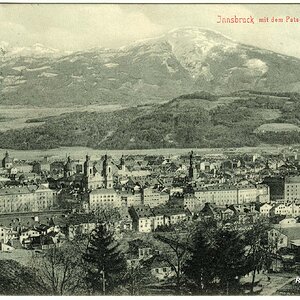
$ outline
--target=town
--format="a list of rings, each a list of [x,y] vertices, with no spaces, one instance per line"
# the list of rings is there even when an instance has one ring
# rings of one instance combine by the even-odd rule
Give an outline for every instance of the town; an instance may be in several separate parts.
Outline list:
[[[166,236],[177,234],[189,244],[190,234],[198,223],[211,222],[223,228],[245,232],[257,224],[267,224],[268,247],[272,247],[271,263],[267,269],[268,273],[256,271],[256,285],[248,289],[261,295],[282,294],[289,293],[293,288],[299,264],[300,234],[300,166],[297,147],[276,153],[245,153],[233,149],[225,150],[219,154],[211,153],[199,155],[196,150],[187,150],[186,155],[123,155],[119,157],[113,157],[107,154],[101,157],[92,157],[88,155],[80,160],[76,160],[69,156],[64,159],[54,159],[46,156],[43,160],[27,161],[11,156],[9,152],[3,153],[2,165],[0,171],[0,259],[12,259],[26,266],[49,250],[59,248],[71,241],[79,243],[78,249],[85,246],[87,238],[96,228],[98,224],[105,222],[114,233],[114,238],[123,246],[127,264],[131,268],[148,261],[149,283],[148,294],[163,293],[170,294],[172,278],[182,279],[178,265],[173,267],[176,251],[172,254],[172,245]],[[251,284],[250,273],[241,277],[239,281]],[[132,294],[144,294],[136,288],[132,286]],[[168,253],[170,260],[166,259],[162,253]],[[180,250],[189,251],[181,245]],[[271,279],[272,288],[268,288]]]

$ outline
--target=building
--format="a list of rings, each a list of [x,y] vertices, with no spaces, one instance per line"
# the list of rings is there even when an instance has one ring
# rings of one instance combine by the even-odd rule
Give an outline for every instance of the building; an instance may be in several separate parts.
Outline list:
[[[203,205],[200,199],[199,201],[199,197],[198,199],[194,194],[185,194],[184,197],[184,207],[188,209],[192,212],[198,212],[203,208],[204,204]]]
[[[84,164],[84,173],[83,186],[84,186],[86,190],[93,190],[99,188],[103,186],[103,178],[99,172],[96,169],[90,159],[90,156],[87,155]]]
[[[258,202],[262,199],[267,202],[269,202],[269,188],[264,185],[260,185],[257,187],[253,185],[250,184],[246,185],[217,185],[205,186],[195,189],[194,192],[195,197],[199,199],[199,205],[207,203],[213,203],[219,206],[223,206],[235,204],[241,204],[254,202]]]
[[[177,206],[171,207],[161,206],[163,207],[157,207],[152,209],[153,215],[154,215],[153,222],[153,230],[155,230],[160,226],[168,226],[176,224],[187,220],[187,219],[191,214],[188,210],[181,206]]]
[[[129,192],[123,191],[125,192],[120,192],[122,204],[122,206],[128,207],[133,206],[138,206],[142,205],[142,193],[138,192],[140,191],[135,191]]]
[[[169,279],[170,278],[174,278],[176,275],[176,273],[174,269],[164,260],[156,256],[151,265],[151,275],[158,279],[160,281],[165,281]]]
[[[68,231],[67,233],[70,240],[74,239],[77,236],[90,234],[96,227],[97,223],[95,216],[88,214],[73,214],[69,216],[68,216],[67,220],[68,226]]]
[[[169,193],[155,189],[151,188],[144,188],[142,194],[143,200],[142,198],[143,204],[144,205],[148,205],[152,208],[157,206],[166,204],[169,200]]]
[[[129,212],[133,221],[133,229],[140,232],[151,232],[155,230],[161,226],[168,226],[176,224],[183,221],[187,220],[191,213],[186,209],[181,206],[171,207],[164,206],[152,208],[148,205],[141,205],[143,206],[133,207],[129,208]]]
[[[97,211],[98,209],[109,208],[118,208],[122,206],[121,195],[117,193],[114,189],[94,189],[96,190],[92,190],[89,194],[89,207],[91,211]]]
[[[129,212],[131,217],[133,221],[133,229],[139,232],[149,233],[153,230],[153,226],[154,214],[149,205],[140,205],[142,206],[133,207],[129,208]]]
[[[264,203],[260,208],[259,210],[261,215],[268,216],[270,216],[270,212],[273,206],[267,203]]]
[[[300,206],[294,203],[277,203],[279,204],[275,204],[270,211],[271,214],[274,215],[289,216],[293,217],[300,216]]]
[[[76,173],[76,164],[75,162],[71,160],[70,156],[68,156],[66,164],[64,166],[64,178],[66,178],[70,177]]]
[[[277,226],[277,227],[270,230],[268,234],[268,237],[270,245],[273,245],[275,249],[286,248],[286,247],[291,248],[292,248],[294,244],[296,246],[300,244],[300,223],[293,224],[290,225],[292,226]]]
[[[43,172],[49,172],[51,171],[51,167],[47,157],[46,157],[41,161],[37,161],[33,163],[32,168],[32,172],[39,174]]]
[[[300,200],[300,176],[289,176],[285,178],[284,187],[284,197],[286,201],[290,201],[291,202],[295,200]]]
[[[6,150],[5,156],[2,161],[2,168],[7,169],[11,169],[13,166],[13,159],[10,157],[8,152]]]
[[[114,166],[111,160],[106,154],[101,160],[97,162],[92,162],[88,154],[84,163],[83,170],[84,170],[83,185],[86,190],[91,190],[95,189],[100,188],[112,189],[114,184]]]
[[[13,228],[5,226],[0,226],[0,244],[2,243],[7,244],[10,240],[15,239],[19,236],[18,235],[17,231],[13,230]]]
[[[12,186],[8,187],[0,188],[0,213],[21,212],[30,212],[41,211],[50,209],[54,205],[56,194],[54,191],[42,185],[38,186]]]

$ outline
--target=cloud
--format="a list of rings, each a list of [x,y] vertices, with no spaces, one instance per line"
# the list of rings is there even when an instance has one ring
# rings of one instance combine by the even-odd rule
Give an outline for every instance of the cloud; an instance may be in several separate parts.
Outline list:
[[[117,5],[15,5],[11,7],[6,5],[0,7],[0,13],[1,25],[0,40],[6,40],[13,44],[17,44],[22,43],[28,46],[33,43],[42,43],[52,47],[75,50],[100,46],[109,47],[116,47],[123,43],[127,43],[138,39],[155,35],[162,31],[161,26],[153,23],[143,14],[139,12],[125,12]]]

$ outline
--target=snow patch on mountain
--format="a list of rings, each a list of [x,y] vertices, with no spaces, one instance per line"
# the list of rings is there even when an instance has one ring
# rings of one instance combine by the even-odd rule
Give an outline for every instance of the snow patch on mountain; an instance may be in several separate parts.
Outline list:
[[[49,69],[51,69],[51,66],[41,66],[43,67],[33,68],[27,68],[26,71],[29,72],[33,72]]]
[[[58,76],[58,74],[54,73],[46,72],[44,72],[39,75],[37,76],[40,77],[45,77],[50,78]]]
[[[192,78],[196,78],[204,74],[208,74],[208,70],[206,66],[203,65],[206,59],[210,56],[213,49],[218,48],[225,52],[234,52],[237,46],[237,43],[230,39],[216,32],[207,30],[197,27],[190,27],[186,28],[173,30],[166,34],[165,38],[171,46],[173,54],[181,64],[190,74]]]
[[[20,57],[28,57],[32,56],[39,57],[56,57],[62,55],[67,55],[71,53],[70,51],[60,51],[60,50],[49,47],[44,46],[43,44],[37,43],[32,46],[26,47],[27,46],[21,47],[11,46],[8,42],[2,41],[0,43],[0,56],[5,57],[3,58]]]
[[[261,72],[263,74],[264,74],[268,71],[268,67],[266,63],[259,59],[249,59],[245,64],[246,67],[251,70]]]
[[[104,64],[105,67],[110,68],[114,68],[118,66],[120,64],[114,63],[108,63]]]
[[[20,72],[24,70],[26,70],[26,66],[19,66],[17,67],[13,67],[12,69]]]

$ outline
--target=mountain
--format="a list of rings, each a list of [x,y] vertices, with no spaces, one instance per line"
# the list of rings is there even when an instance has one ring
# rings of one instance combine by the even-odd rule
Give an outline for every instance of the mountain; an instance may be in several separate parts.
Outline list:
[[[30,47],[15,47],[4,41],[0,41],[0,51],[2,59],[2,61],[9,60],[12,58],[22,57],[26,57],[30,56],[35,57],[56,57],[72,53],[69,51],[61,51],[57,49],[47,47],[42,44],[38,43],[37,43]]]
[[[39,45],[15,49],[2,43],[0,54],[0,104],[11,105],[66,106],[75,104],[116,103],[132,105],[153,102],[158,103],[172,99],[184,94],[202,90],[217,94],[225,94],[240,90],[281,91],[287,91],[296,92],[300,91],[300,59],[287,56],[239,43],[214,31],[196,27],[188,27],[170,31],[162,36],[136,42],[130,45],[116,49],[98,48],[70,53],[62,53],[56,50]]]
[[[278,93],[246,91],[242,91],[224,95],[215,95],[204,91],[183,95],[163,104],[134,107],[111,112],[80,112],[68,113],[57,116],[30,120],[30,122],[36,122],[38,126],[29,128],[0,132],[0,143],[2,148],[15,149],[46,149],[64,146],[85,146],[97,149],[144,149],[167,148],[219,148],[228,147],[259,146],[263,144],[293,144],[300,143],[300,93]]]

